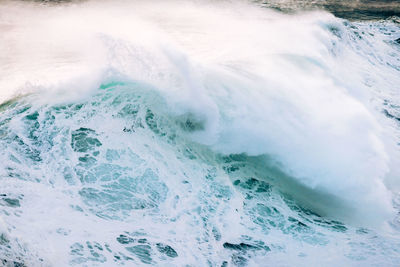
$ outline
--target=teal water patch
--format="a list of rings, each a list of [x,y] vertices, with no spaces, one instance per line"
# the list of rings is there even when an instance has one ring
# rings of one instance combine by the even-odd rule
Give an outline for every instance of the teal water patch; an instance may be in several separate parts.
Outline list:
[[[64,216],[50,218],[55,224],[44,232],[60,244],[71,266],[147,264],[158,265],[251,266],[266,260],[273,262],[278,258],[288,256],[306,262],[313,257],[312,253],[333,250],[344,251],[338,256],[353,265],[362,264],[381,259],[382,255],[394,262],[399,248],[394,245],[386,252],[392,241],[381,237],[371,240],[375,233],[367,229],[358,229],[331,218],[326,217],[301,205],[294,195],[283,193],[276,184],[280,174],[267,171],[264,158],[243,154],[221,155],[210,150],[207,146],[191,141],[189,134],[205,130],[206,120],[191,112],[177,115],[170,113],[163,97],[152,88],[139,83],[113,82],[103,85],[87,99],[81,102],[50,105],[38,104],[33,95],[4,104],[0,114],[0,159],[2,163],[0,178],[4,184],[19,181],[18,187],[7,187],[0,197],[0,209],[7,221],[12,222],[16,230],[24,230],[27,218],[31,221],[31,227],[43,234],[41,217],[26,217],[33,208],[39,214],[44,200],[51,210],[63,209],[59,204],[53,203],[51,192],[57,192],[57,197],[68,203],[63,211]],[[0,246],[0,252],[17,261],[23,258],[19,244],[24,241],[22,236],[13,240],[9,237]],[[29,190],[31,182],[47,188],[45,193]]]
[[[96,148],[102,145],[100,141],[94,137],[90,137],[90,135],[96,135],[95,131],[91,129],[87,128],[79,128],[79,129],[72,132],[71,145],[74,151],[77,152],[87,152]]]

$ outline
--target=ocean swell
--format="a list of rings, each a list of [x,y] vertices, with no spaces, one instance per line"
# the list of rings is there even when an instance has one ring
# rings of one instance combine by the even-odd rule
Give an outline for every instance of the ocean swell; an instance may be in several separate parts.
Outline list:
[[[8,261],[25,261],[34,265],[57,263],[76,265],[95,263],[175,264],[244,265],[257,265],[266,258],[282,265],[299,262],[305,265],[322,260],[326,248],[338,250],[333,240],[347,252],[323,261],[327,265],[340,261],[354,266],[359,262],[394,264],[398,255],[394,237],[384,236],[393,231],[395,208],[393,202],[397,193],[399,166],[397,107],[400,78],[400,49],[394,40],[399,33],[399,25],[390,20],[374,22],[348,22],[324,12],[317,12],[287,15],[242,2],[127,2],[90,1],[73,5],[43,6],[32,3],[3,2],[0,6],[1,52],[0,89],[0,148],[3,220],[0,230],[5,241],[0,251]],[[386,232],[367,247],[359,245],[375,232]],[[389,248],[388,256],[378,253],[367,257],[368,251]],[[34,232],[24,224],[30,222]]]

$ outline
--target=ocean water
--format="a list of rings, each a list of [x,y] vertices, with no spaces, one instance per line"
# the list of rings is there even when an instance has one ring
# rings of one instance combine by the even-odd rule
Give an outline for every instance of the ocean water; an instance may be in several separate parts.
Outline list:
[[[11,266],[398,266],[400,262],[400,20],[397,16],[378,20],[348,20],[336,17],[326,11],[303,11],[282,13],[257,2],[235,1],[91,1],[51,4],[32,2],[2,1],[0,5],[0,191],[0,265]]]

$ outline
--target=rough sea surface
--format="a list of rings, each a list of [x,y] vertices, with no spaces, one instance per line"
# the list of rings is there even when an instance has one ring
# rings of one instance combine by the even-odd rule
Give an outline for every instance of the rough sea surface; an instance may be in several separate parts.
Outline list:
[[[309,4],[305,1],[68,1],[56,4],[45,1],[0,1],[0,265],[9,266],[320,266],[398,266],[400,259],[400,22],[396,1],[386,1],[380,15],[339,16],[332,1]],[[359,9],[375,9],[364,1]]]

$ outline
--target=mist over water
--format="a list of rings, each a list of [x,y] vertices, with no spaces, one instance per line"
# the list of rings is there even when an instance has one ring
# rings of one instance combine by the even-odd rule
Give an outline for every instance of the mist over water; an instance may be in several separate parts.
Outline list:
[[[0,241],[0,260],[3,265],[42,266],[133,266],[150,264],[160,266],[291,266],[396,266],[400,260],[399,189],[400,26],[398,17],[376,20],[348,21],[321,10],[289,12],[277,12],[270,3],[235,1],[81,1],[52,5],[36,2],[2,1],[0,5]]]

